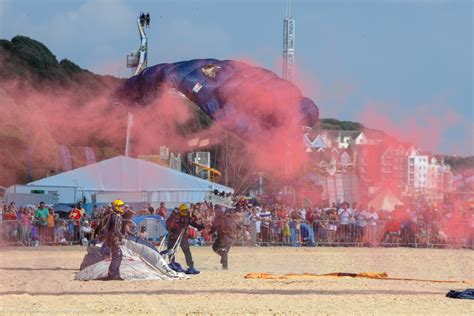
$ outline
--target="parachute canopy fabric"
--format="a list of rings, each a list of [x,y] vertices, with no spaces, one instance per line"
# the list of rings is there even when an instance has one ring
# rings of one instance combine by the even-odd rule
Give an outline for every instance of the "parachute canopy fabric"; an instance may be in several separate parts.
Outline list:
[[[173,271],[158,252],[145,245],[129,240],[124,240],[124,244],[120,246],[123,256],[120,267],[120,276],[125,280],[160,280],[189,279],[187,275]],[[75,276],[76,280],[86,281],[91,280],[99,280],[107,276],[111,258],[105,258],[101,252],[100,244],[94,245],[90,244],[87,250],[87,254],[84,258],[79,271]]]
[[[283,274],[261,273],[247,273],[243,278],[250,279],[264,279],[277,280],[300,279],[305,280],[323,278],[364,278],[381,280],[410,281],[426,282],[435,283],[460,283],[473,284],[473,280],[441,280],[423,279],[411,278],[391,277],[390,278],[386,272],[364,272],[356,273],[338,272],[323,274],[301,273],[303,274]],[[473,291],[468,289],[467,291]]]
[[[301,124],[312,126],[317,122],[319,115],[319,109],[311,99],[302,96],[298,88],[289,81],[280,78],[274,73],[268,70],[241,62],[230,60],[201,59],[165,64],[159,64],[146,69],[138,75],[127,80],[118,93],[134,103],[146,105],[158,96],[158,87],[167,86],[178,91],[195,103],[208,115],[214,120],[218,120],[233,116],[238,112],[240,122],[232,126],[233,131],[239,134],[253,133],[259,131],[249,131],[245,119],[252,119],[251,114],[243,117],[240,114],[242,106],[250,106],[257,114],[259,109],[270,105],[283,105],[291,110],[291,116],[297,118]],[[285,119],[285,117],[270,117],[267,112],[264,117],[266,124],[278,124],[278,120]]]

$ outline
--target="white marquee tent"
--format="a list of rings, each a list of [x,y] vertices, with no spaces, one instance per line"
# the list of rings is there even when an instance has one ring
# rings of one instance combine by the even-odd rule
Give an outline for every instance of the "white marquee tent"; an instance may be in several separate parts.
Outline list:
[[[66,172],[57,175],[32,182],[26,185],[16,185],[7,189],[7,194],[29,194],[33,190],[44,191],[44,195],[55,196],[54,203],[74,203],[85,197],[87,202],[98,203],[107,203],[119,197],[127,202],[146,202],[155,205],[163,200],[170,207],[180,203],[190,203],[203,201],[207,193],[215,189],[227,192],[233,192],[233,189],[150,162],[123,156],[113,158]]]

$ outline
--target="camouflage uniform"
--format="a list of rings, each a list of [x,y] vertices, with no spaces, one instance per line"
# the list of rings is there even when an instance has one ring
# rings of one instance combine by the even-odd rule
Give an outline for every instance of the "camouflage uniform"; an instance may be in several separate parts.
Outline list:
[[[110,250],[111,256],[111,261],[108,272],[108,279],[120,279],[120,273],[119,269],[121,264],[122,258],[122,253],[120,247],[123,237],[121,232],[123,223],[122,222],[122,216],[111,210],[105,213],[100,224],[102,229],[101,232],[101,236],[105,238],[105,243]]]
[[[221,215],[217,215],[212,227],[211,232],[217,232],[217,237],[212,247],[213,251],[221,256],[221,263],[223,269],[228,269],[228,254],[233,243],[237,236],[239,230],[239,226],[233,216],[235,215],[228,213],[226,213]]]

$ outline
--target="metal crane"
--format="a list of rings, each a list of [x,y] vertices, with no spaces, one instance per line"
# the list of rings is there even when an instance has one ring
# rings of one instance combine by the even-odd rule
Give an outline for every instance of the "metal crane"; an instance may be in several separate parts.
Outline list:
[[[150,17],[149,13],[141,13],[137,19],[137,23],[140,39],[140,46],[138,51],[134,52],[127,56],[127,68],[132,68],[132,72],[134,76],[137,75],[144,70],[147,66],[147,56],[148,42],[146,33],[144,28],[149,28],[150,21]]]

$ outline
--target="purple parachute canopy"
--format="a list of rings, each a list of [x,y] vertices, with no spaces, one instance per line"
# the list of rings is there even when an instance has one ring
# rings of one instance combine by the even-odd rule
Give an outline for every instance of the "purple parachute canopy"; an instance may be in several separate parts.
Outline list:
[[[120,90],[120,94],[134,103],[146,105],[157,97],[157,87],[165,85],[178,91],[194,102],[208,115],[214,120],[219,120],[239,112],[239,108],[244,103],[252,104],[255,109],[259,108],[260,95],[265,95],[265,99],[275,103],[287,104],[291,109],[291,115],[297,118],[302,125],[312,126],[317,122],[319,115],[319,110],[315,103],[310,99],[302,96],[298,88],[290,82],[279,77],[274,73],[268,70],[241,62],[229,60],[203,59],[188,60],[169,64],[159,64],[148,68],[138,75],[128,79]],[[234,130],[237,134],[248,133],[249,129],[240,131],[238,126],[234,126]],[[241,121],[239,126],[245,129],[246,123]]]

